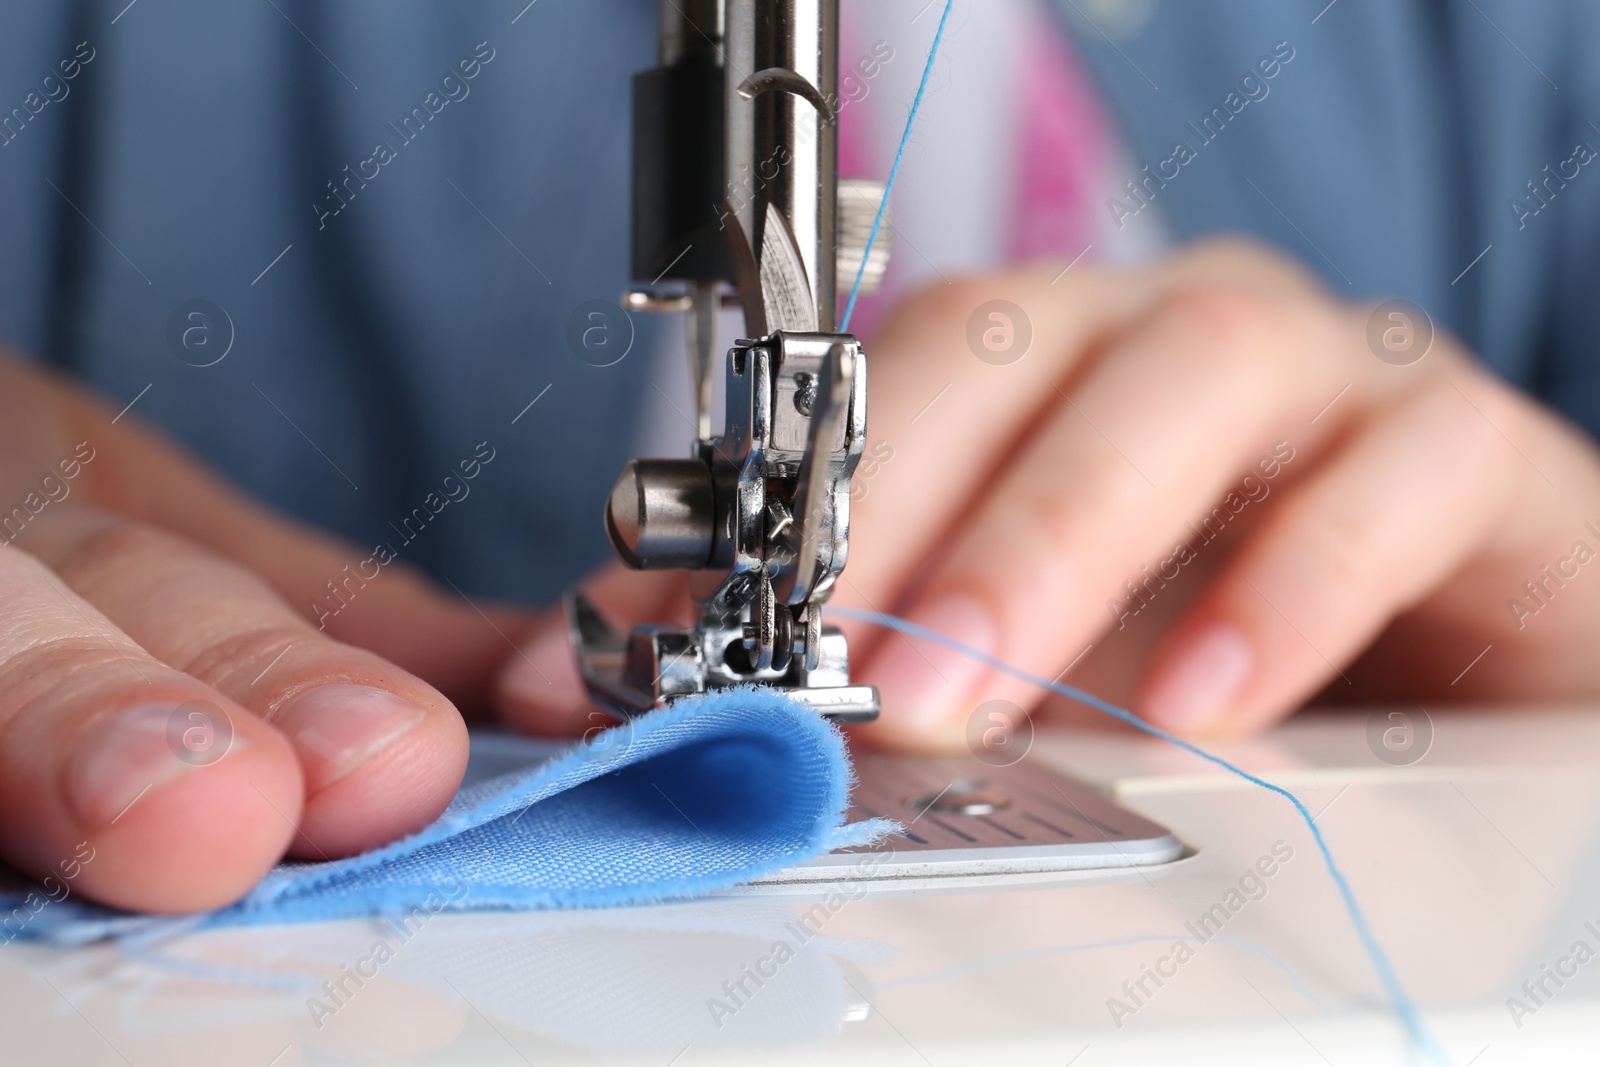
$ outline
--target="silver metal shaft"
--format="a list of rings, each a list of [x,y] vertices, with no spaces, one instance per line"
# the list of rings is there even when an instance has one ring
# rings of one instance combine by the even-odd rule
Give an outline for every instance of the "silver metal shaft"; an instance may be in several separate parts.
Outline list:
[[[832,333],[836,322],[836,275],[837,127],[833,117],[837,99],[839,0],[727,0],[726,34],[728,91],[726,138],[729,197],[758,264],[762,262],[770,203],[789,225],[806,272],[818,319],[814,330]]]

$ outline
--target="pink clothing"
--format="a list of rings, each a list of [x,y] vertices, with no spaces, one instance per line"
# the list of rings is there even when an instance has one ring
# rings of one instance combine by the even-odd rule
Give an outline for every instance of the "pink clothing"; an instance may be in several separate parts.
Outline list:
[[[1011,226],[1010,254],[1013,261],[1076,256],[1092,243],[1097,178],[1105,173],[1106,126],[1097,92],[1078,62],[1060,28],[1039,13],[1040,32],[1028,35],[1022,73],[1023,114],[1019,134],[1020,163]]]
[[[1002,244],[1005,264],[1042,259],[1072,260],[1094,243],[1096,202],[1103,196],[1112,127],[1104,115],[1098,93],[1081,66],[1066,35],[1039,3],[1028,14],[1018,70],[1013,74],[1015,118],[1014,158],[1006,169],[1013,174],[1007,235]],[[874,143],[874,130],[901,129],[899,123],[869,121],[869,112],[900,105],[890,94],[869,88],[864,99],[844,103],[839,112],[839,164],[841,176],[886,179],[898,142]],[[893,300],[882,294],[860,300],[850,327],[859,336],[869,339]],[[896,264],[912,252],[902,246],[892,256],[884,294],[896,294]],[[853,35],[846,10],[843,56],[858,55],[861,42]],[[841,304],[847,300],[855,271],[843,269],[838,280]],[[901,54],[896,62],[921,63],[925,57]]]

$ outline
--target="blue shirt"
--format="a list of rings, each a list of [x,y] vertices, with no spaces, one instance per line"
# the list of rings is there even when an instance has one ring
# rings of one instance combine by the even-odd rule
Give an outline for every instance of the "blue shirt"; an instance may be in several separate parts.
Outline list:
[[[613,304],[627,282],[628,76],[655,63],[655,3],[642,0],[457,0],[451,3],[289,0],[220,4],[198,0],[33,0],[0,12],[0,337],[72,373],[167,431],[260,498],[365,545],[388,539],[421,507],[432,517],[401,555],[473,592],[542,601],[608,554],[598,516],[612,478],[629,455],[652,368],[643,356],[664,324],[640,315],[613,321],[624,358],[603,367],[574,355],[568,324],[591,301]],[[1061,22],[1097,79],[1137,160],[1162,177],[1141,190],[1179,238],[1229,230],[1253,234],[1302,259],[1342,295],[1410,298],[1462,338],[1499,374],[1600,432],[1600,365],[1591,352],[1600,279],[1600,169],[1576,159],[1600,138],[1600,67],[1585,58],[1600,38],[1600,8],[1578,2],[1398,0],[1160,2],[1142,23],[1094,22],[1063,0]],[[485,453],[494,453],[466,494],[433,515],[450,473]],[[1259,62],[1288,48],[1294,56],[1260,89]]]

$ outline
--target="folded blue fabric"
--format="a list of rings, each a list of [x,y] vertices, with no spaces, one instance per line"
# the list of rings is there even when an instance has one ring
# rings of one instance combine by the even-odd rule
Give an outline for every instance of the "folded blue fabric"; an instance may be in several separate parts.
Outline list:
[[[852,773],[840,731],[808,708],[771,690],[743,686],[681,701],[572,746],[497,734],[474,734],[469,774],[441,818],[411,837],[358,856],[330,862],[281,864],[239,902],[215,912],[183,918],[137,916],[54,895],[13,875],[0,879],[0,941],[21,937],[77,942],[118,935],[159,934],[180,929],[293,922],[415,911],[566,908],[652,902],[706,893],[765,875],[836,848],[869,842],[893,827],[884,820],[844,825]]]

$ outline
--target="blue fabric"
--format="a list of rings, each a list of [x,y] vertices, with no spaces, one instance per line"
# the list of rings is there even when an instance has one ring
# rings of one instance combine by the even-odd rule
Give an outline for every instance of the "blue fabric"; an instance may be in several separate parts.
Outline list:
[[[830,850],[871,841],[893,826],[884,820],[844,825],[852,774],[841,732],[813,711],[771,690],[745,687],[684,700],[572,747],[504,735],[475,734],[468,778],[441,818],[402,842],[333,863],[283,863],[237,904],[205,915],[178,919],[131,916],[69,898],[37,906],[46,891],[35,889],[36,911],[25,906],[26,884],[0,885],[0,935],[75,942],[116,935],[157,936],[177,929],[293,922],[449,910],[578,908],[650,902],[704,894],[777,871]]]

